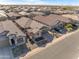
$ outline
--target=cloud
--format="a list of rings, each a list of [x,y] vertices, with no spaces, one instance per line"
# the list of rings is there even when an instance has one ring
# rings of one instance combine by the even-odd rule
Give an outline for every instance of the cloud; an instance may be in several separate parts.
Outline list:
[[[43,0],[0,0],[0,4],[44,4]]]
[[[54,5],[79,5],[79,0],[71,0],[73,1],[69,0],[0,0],[0,4],[41,4]]]

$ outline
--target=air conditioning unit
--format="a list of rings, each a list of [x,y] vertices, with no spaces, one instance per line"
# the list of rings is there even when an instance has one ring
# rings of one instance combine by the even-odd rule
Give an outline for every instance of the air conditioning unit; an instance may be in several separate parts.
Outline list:
[[[24,36],[18,36],[16,41],[17,43],[15,44],[20,45],[21,45],[25,43],[26,41],[25,42],[26,37]]]

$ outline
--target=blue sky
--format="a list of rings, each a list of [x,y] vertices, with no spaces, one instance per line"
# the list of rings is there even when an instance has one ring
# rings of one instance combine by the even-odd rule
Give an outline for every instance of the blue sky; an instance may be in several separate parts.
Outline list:
[[[46,5],[44,4],[49,5],[79,5],[79,0],[0,0],[0,4],[43,4]]]

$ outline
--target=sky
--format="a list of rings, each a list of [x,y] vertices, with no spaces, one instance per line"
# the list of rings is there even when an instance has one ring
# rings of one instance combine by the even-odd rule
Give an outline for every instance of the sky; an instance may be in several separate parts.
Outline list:
[[[0,4],[6,4],[4,5],[11,4],[28,4],[39,5],[43,4],[41,5],[79,5],[79,0],[0,0]]]

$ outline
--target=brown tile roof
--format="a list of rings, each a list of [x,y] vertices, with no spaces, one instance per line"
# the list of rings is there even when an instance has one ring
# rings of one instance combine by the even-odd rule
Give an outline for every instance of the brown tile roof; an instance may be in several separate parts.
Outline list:
[[[14,34],[21,35],[25,36],[25,34],[14,24],[11,20],[7,20],[3,22],[0,22],[0,33],[4,31],[9,31],[9,34]]]
[[[21,19],[15,20],[21,27],[25,28],[26,23],[31,19],[24,17],[19,18]]]
[[[20,26],[24,28],[28,26],[32,28],[32,30],[28,30],[35,33],[36,32],[42,27],[46,25],[44,25],[35,21],[25,17],[21,17],[20,19],[16,20],[15,20]],[[31,24],[30,22],[29,25],[27,23],[31,20]]]
[[[51,26],[55,25],[58,21],[58,20],[61,21],[66,22],[70,22],[70,20],[68,18],[60,16],[61,15],[56,15],[52,14],[48,16],[40,16],[42,15],[34,17],[34,21],[35,20],[48,25]]]
[[[15,17],[20,16],[18,13],[12,12],[10,12],[6,14],[10,17],[15,16],[17,16]]]

